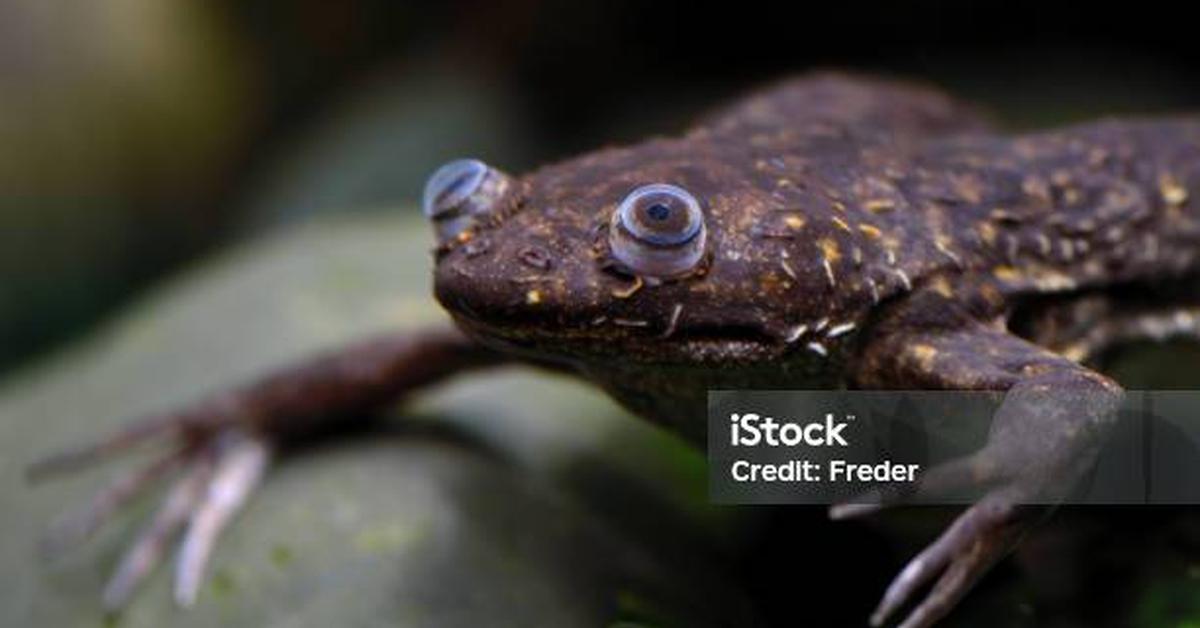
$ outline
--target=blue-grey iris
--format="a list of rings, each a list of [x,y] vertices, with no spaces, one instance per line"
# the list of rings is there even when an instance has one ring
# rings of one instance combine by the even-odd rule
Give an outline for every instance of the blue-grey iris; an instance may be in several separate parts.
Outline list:
[[[678,186],[659,183],[639,187],[626,196],[614,213],[610,227],[610,245],[614,257],[632,273],[652,277],[667,277],[682,274],[694,268],[703,256],[706,234],[703,213],[699,203],[689,192]]]

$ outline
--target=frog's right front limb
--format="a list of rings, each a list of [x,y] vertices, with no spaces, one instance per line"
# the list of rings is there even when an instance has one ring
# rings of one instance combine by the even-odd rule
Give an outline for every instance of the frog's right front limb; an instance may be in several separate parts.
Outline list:
[[[442,327],[415,333],[401,333],[373,339],[277,372],[243,388],[205,398],[183,409],[138,421],[101,440],[41,460],[30,467],[29,475],[34,478],[65,472],[105,459],[143,442],[159,438],[172,441],[166,453],[148,465],[116,480],[79,508],[51,524],[43,548],[55,553],[85,539],[115,512],[165,474],[180,473],[158,511],[126,553],[104,591],[104,605],[112,611],[121,608],[160,561],[172,539],[186,528],[178,555],[175,592],[176,602],[186,606],[193,602],[203,578],[204,568],[221,531],[259,483],[279,442],[333,427],[458,373],[507,362],[508,358],[473,342],[456,329]]]
[[[871,388],[1005,391],[1004,400],[993,417],[987,443],[975,453],[930,468],[910,493],[875,494],[869,503],[839,505],[830,510],[834,519],[859,515],[916,497],[927,500],[968,490],[980,496],[934,543],[910,561],[890,585],[871,621],[878,627],[932,581],[932,586],[902,624],[904,628],[927,627],[942,617],[996,561],[1006,556],[1030,525],[1068,493],[1090,471],[1114,420],[1123,393],[1115,382],[1078,364],[1013,335],[995,324],[955,315],[953,305],[932,303],[915,294],[913,304],[901,304],[870,335],[862,352],[857,384]]]

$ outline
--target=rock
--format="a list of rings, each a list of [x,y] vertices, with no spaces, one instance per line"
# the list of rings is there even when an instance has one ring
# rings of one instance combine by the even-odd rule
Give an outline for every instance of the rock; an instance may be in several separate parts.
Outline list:
[[[703,457],[677,440],[625,414],[599,393],[563,378],[515,369],[453,382],[388,415],[378,429],[325,443],[284,457],[220,543],[197,605],[186,612],[171,606],[169,569],[161,568],[117,621],[121,626],[308,625],[566,626],[583,625],[725,625],[751,622],[746,598],[722,571],[729,514],[706,505]],[[9,379],[0,392],[0,501],[7,511],[0,521],[0,625],[96,625],[102,618],[99,597],[105,578],[156,501],[144,498],[84,545],[55,561],[41,560],[35,550],[40,532],[54,516],[148,454],[144,451],[72,478],[30,486],[22,469],[38,456],[106,432],[129,418],[174,406],[306,355],[384,329],[416,326],[443,318],[429,291],[429,236],[410,211],[304,225],[243,247],[201,266],[132,308],[89,340]]]

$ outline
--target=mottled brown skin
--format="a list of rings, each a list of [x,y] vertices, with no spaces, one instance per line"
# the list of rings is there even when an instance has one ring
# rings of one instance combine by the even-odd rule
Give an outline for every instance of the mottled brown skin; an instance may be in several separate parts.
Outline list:
[[[579,374],[647,418],[702,443],[707,388],[848,387],[1010,391],[995,418],[990,441],[979,453],[930,471],[916,491],[930,493],[968,485],[982,490],[982,498],[904,570],[889,590],[872,621],[882,623],[931,579],[937,581],[903,624],[925,627],[945,615],[976,579],[1009,550],[1032,518],[1028,504],[1050,502],[1089,466],[1121,394],[1117,384],[1085,366],[1115,341],[1196,333],[1200,324],[1200,292],[1191,288],[1200,269],[1200,119],[1186,117],[1107,121],[1021,136],[999,135],[974,109],[926,87],[822,73],[785,82],[716,113],[687,134],[599,151],[534,171],[510,185],[491,219],[440,245],[436,253],[436,294],[465,335],[445,330],[376,341],[282,374],[83,450],[50,461],[43,469],[62,467],[162,430],[181,432],[189,449],[203,448],[220,431],[237,425],[273,437],[391,400],[446,375],[507,360],[528,361]],[[607,234],[611,213],[630,190],[648,183],[672,183],[701,201],[708,230],[706,259],[692,273],[665,281],[633,276],[612,260]],[[834,507],[838,517],[871,511],[870,504]],[[880,504],[904,501],[906,495],[885,495]]]

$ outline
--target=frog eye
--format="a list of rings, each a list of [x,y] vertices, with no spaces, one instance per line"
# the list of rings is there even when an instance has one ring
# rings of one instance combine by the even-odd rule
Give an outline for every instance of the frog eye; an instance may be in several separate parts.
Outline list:
[[[477,159],[458,159],[447,163],[438,168],[426,182],[423,194],[423,213],[433,222],[438,238],[444,240],[454,237],[497,208],[499,199],[508,188],[510,181],[508,176]]]
[[[706,234],[703,213],[697,200],[685,190],[677,186],[666,184],[653,184],[639,187],[626,196],[613,215],[610,231],[610,244],[614,257],[635,274],[657,277],[666,277],[681,274],[695,267],[703,256]]]

